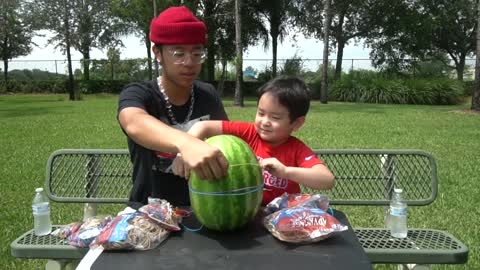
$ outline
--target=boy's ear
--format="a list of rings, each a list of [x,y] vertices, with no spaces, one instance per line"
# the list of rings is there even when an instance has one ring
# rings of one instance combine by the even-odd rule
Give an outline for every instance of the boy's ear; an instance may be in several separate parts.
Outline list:
[[[292,122],[293,127],[293,131],[296,131],[304,124],[306,116],[305,118],[305,116],[301,116],[294,120],[293,124]]]

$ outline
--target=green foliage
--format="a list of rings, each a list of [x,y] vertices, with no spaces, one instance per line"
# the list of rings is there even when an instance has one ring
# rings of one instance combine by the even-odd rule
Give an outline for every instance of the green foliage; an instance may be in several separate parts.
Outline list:
[[[295,53],[292,57],[292,58],[286,60],[283,66],[280,70],[280,74],[283,75],[295,75],[300,76],[303,72],[304,66],[303,68],[304,61]]]
[[[67,80],[34,80],[36,81],[30,80],[9,80],[6,86],[5,81],[0,81],[0,93],[6,93],[8,88],[8,93],[21,93],[25,94],[32,93],[66,93],[66,86]]]
[[[24,70],[15,70],[9,71],[9,78],[15,80],[51,80],[62,79],[62,80],[67,78],[68,77],[62,74],[57,74],[37,69],[31,69],[33,70],[26,69],[22,69]]]
[[[430,80],[404,80],[366,77],[357,77],[345,76],[340,80],[335,82],[329,93],[330,100],[353,102],[391,104],[417,104],[440,105],[449,105],[458,104],[463,101],[463,95],[464,87],[462,83],[457,80],[442,79]]]
[[[101,60],[92,60],[90,70],[91,75],[91,79],[96,80],[142,80],[149,77],[148,74],[148,59],[129,59],[118,61],[114,59],[110,60],[103,59]]]

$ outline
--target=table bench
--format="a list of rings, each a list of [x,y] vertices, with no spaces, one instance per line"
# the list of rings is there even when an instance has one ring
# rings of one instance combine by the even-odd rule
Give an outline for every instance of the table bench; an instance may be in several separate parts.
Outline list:
[[[437,196],[437,169],[435,160],[429,153],[418,150],[382,150],[336,149],[334,150],[315,150],[320,158],[325,161],[336,177],[336,185],[332,190],[323,192],[329,195],[331,205],[355,205],[385,207],[389,204],[394,187],[403,188],[404,199],[409,206],[423,206],[431,204]],[[128,151],[124,149],[66,149],[56,151],[48,158],[46,170],[46,193],[52,201],[63,203],[85,203],[86,215],[91,216],[96,214],[96,205],[107,203],[126,204],[131,187],[131,179],[132,167]],[[468,248],[450,233],[432,228],[410,228],[406,239],[396,239],[391,237],[388,228],[354,228],[355,233],[372,263],[419,264],[459,264],[466,263],[468,259]],[[35,236],[31,229],[19,237],[11,243],[11,255],[20,258],[40,258],[52,260],[46,265],[62,269],[68,266],[69,261],[81,259],[88,250],[71,246],[54,236]],[[302,192],[315,192],[303,186]]]

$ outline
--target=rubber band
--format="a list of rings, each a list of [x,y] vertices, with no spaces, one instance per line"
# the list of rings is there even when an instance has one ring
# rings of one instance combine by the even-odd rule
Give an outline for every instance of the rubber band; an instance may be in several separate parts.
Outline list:
[[[249,194],[257,191],[263,188],[264,184],[262,183],[261,185],[248,187],[224,191],[216,191],[208,192],[200,191],[189,186],[189,188],[190,192],[202,195],[221,196],[237,196]]]
[[[200,225],[200,227],[196,228],[191,228],[187,226],[182,223],[181,226],[186,230],[192,232],[197,232],[203,229],[204,225],[202,225],[204,224]]]

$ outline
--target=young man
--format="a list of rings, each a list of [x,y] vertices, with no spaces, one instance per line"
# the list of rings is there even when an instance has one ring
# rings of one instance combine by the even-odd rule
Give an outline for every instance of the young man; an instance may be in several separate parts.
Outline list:
[[[135,209],[147,203],[148,197],[165,199],[174,205],[189,205],[188,187],[186,180],[171,173],[173,157],[182,156],[186,169],[195,171],[200,177],[209,179],[218,178],[226,174],[228,162],[218,149],[186,133],[195,121],[211,119],[226,120],[227,116],[221,101],[212,85],[196,81],[205,58],[206,28],[205,24],[193,15],[191,11],[184,6],[168,8],[152,20],[150,27],[150,39],[153,43],[152,50],[162,69],[162,75],[155,80],[128,84],[120,94],[118,108],[118,120],[123,131],[128,136],[128,145],[133,165],[133,184],[128,205]]]
[[[247,142],[251,146],[257,157],[263,170],[264,181],[263,204],[265,205],[275,198],[285,193],[300,193],[300,184],[316,189],[331,189],[334,184],[334,177],[331,172],[309,147],[291,134],[302,126],[309,108],[310,99],[307,86],[301,79],[294,77],[280,77],[269,82],[259,89],[259,96],[256,115],[254,123],[227,121],[204,121],[196,123],[188,132],[200,139],[220,134],[230,134],[238,136]],[[189,176],[181,171],[174,167],[174,173],[188,177]]]

